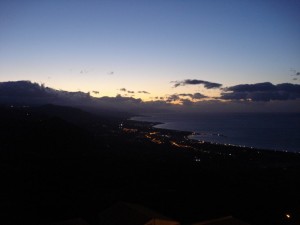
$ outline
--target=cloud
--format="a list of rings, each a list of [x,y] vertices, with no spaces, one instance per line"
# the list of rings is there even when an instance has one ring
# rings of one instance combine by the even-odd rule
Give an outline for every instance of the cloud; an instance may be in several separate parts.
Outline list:
[[[289,70],[293,73],[292,76],[300,76],[300,72],[299,72],[296,70],[292,68]]]
[[[195,99],[199,99],[206,98],[208,97],[200,93],[194,93],[192,98]]]
[[[182,93],[178,94],[173,94],[169,96],[166,98],[166,102],[171,103],[169,102],[178,101],[184,105],[191,105],[193,102],[190,100],[197,100],[205,98],[207,98],[207,96],[203,95],[200,93],[196,93],[192,94],[188,93]],[[184,97],[186,98],[181,98]]]
[[[180,100],[181,99],[178,94],[175,94],[168,96],[166,100],[166,102],[170,102]]]
[[[80,74],[87,74],[89,71],[85,69],[84,69],[80,71]]]
[[[15,82],[0,82],[0,104],[7,104],[30,105],[54,104],[78,107],[85,109],[98,111],[111,110],[122,112],[130,112],[135,114],[139,113],[154,112],[210,112],[300,112],[300,85],[288,83],[274,85],[270,83],[247,84],[236,85],[222,89],[221,98],[207,98],[202,101],[201,99],[207,97],[198,92],[193,94],[187,93],[175,94],[163,97],[157,96],[154,101],[143,101],[142,99],[118,95],[115,97],[94,97],[89,95],[89,93],[79,92],[70,92],[51,88],[35,83],[28,81],[17,81]],[[128,94],[126,89],[122,94]],[[219,101],[222,99],[228,99],[228,101]],[[174,103],[182,103],[180,104],[172,104]]]
[[[120,102],[118,103],[122,102],[126,102],[137,103],[141,103],[142,101],[139,97],[138,99],[131,97],[124,97],[119,94],[114,98],[110,98],[113,99],[114,99],[115,102]],[[100,100],[102,99],[101,97]]]
[[[129,93],[130,94],[134,94],[136,92],[129,90],[126,89],[126,88],[123,88],[119,89],[120,91]]]
[[[52,88],[46,87],[37,83],[33,83],[30,81],[10,81],[8,82],[0,82],[0,103],[17,104],[47,104],[51,103],[51,104],[74,105],[78,105],[83,103],[87,104],[91,103],[93,100],[89,93],[85,93],[80,91],[74,92],[70,92],[61,90],[57,90]]]
[[[176,84],[174,84],[174,88],[175,88],[179,86],[192,85],[197,85],[201,84],[204,85],[205,88],[210,89],[219,88],[223,85],[222,84],[210,82],[201,80],[191,79],[185,79],[187,80],[179,81],[173,81],[171,82]]]
[[[151,94],[149,92],[145,91],[138,91],[138,93],[147,94]]]
[[[186,106],[190,106],[194,104],[191,100],[187,99],[181,99],[181,101],[182,105]]]
[[[269,82],[264,83],[248,84],[242,84],[229,87],[223,89],[224,92],[221,95],[220,99],[231,100],[242,100],[261,101],[265,101],[265,102],[273,100],[294,100],[300,98],[300,85],[297,84],[285,83],[275,85]]]
[[[242,84],[229,87],[223,89],[227,91],[240,92],[248,92],[265,91],[272,91],[276,90],[276,86],[269,82],[263,82],[265,83],[247,84]]]
[[[178,96],[189,97],[192,99],[201,99],[206,98],[208,97],[200,93],[196,93],[192,94],[180,93],[182,94],[178,94]]]
[[[22,98],[29,97],[41,97],[39,98],[51,97],[51,94],[50,89],[45,88],[43,85],[39,85],[38,83],[33,83],[29,81],[15,81],[17,82],[11,81],[7,81],[9,82],[1,82],[0,85],[0,96],[3,97],[24,97]]]
[[[182,94],[178,94],[178,96],[188,97],[193,98],[193,94],[180,93]]]

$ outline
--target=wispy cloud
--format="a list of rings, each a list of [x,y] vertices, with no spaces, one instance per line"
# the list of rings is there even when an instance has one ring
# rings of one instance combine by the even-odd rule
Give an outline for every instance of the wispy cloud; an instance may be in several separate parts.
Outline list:
[[[188,97],[193,98],[193,94],[180,93],[182,94],[178,94],[178,96]]]
[[[145,91],[138,91],[138,93],[147,94],[151,94],[149,92]]]
[[[85,69],[82,69],[80,72],[80,74],[85,74],[89,73],[89,71]]]
[[[134,94],[136,92],[126,89],[127,88],[122,88],[118,90],[120,90],[120,91],[129,93],[130,94]]]
[[[199,80],[195,79],[185,79],[187,80],[179,81],[173,81],[171,82],[176,84],[174,84],[174,88],[181,86],[190,85],[204,85],[205,88],[210,89],[218,88],[222,87],[222,84],[210,82],[208,81]]]
[[[190,97],[192,99],[201,99],[206,98],[208,97],[200,93],[197,93],[191,94],[182,93],[177,95],[185,97]]]
[[[300,76],[300,72],[299,72],[296,70],[292,68],[289,70],[293,73],[292,76]]]
[[[205,98],[207,98],[208,97],[200,93],[193,93],[195,94],[187,93],[181,93],[179,94],[173,94],[169,96],[166,98],[166,102],[170,102],[177,101],[181,102],[183,104],[189,104],[189,102],[193,102],[190,100],[197,100]]]

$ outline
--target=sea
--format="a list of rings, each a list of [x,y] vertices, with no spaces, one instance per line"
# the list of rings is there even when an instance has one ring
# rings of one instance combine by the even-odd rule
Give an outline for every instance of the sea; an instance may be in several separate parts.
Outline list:
[[[160,122],[160,124],[154,126],[157,128],[194,132],[195,133],[188,138],[212,143],[249,147],[259,149],[293,152],[300,153],[300,113],[223,113],[156,113],[132,117],[132,120],[152,122]]]

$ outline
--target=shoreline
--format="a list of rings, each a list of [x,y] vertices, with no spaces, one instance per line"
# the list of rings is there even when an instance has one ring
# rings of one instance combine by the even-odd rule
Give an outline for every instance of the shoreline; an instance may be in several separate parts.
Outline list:
[[[192,141],[195,141],[208,143],[213,145],[230,146],[251,149],[259,151],[281,152],[288,153],[300,154],[300,148],[299,151],[295,150],[278,149],[272,148],[260,147],[252,146],[244,144],[239,144],[229,143],[231,142],[226,143],[211,141],[194,137],[194,138],[191,136],[201,136],[201,133],[199,132],[192,131],[188,130],[172,129],[173,128],[158,127],[156,126],[162,125],[166,125],[169,123],[167,122],[161,122],[141,120],[137,119],[139,118],[150,118],[154,116],[140,115],[131,116],[128,120],[139,122],[152,123],[153,128],[157,129],[168,130],[178,132],[184,132],[188,133],[187,137]],[[215,136],[228,137],[224,135],[219,133],[213,133],[209,134],[212,136],[217,135]]]
[[[192,134],[192,132],[158,128],[153,126],[161,123],[153,122],[130,120],[126,120],[129,122],[124,124],[124,128],[127,130],[136,130],[131,132],[129,137],[141,142],[148,141],[166,150],[175,150],[174,154],[177,155],[179,154],[188,155],[191,165],[195,164],[204,166],[205,168],[209,168],[215,170],[219,170],[221,166],[223,169],[234,170],[243,168],[250,171],[264,169],[262,170],[277,169],[281,170],[292,169],[300,169],[300,154],[297,152],[288,152],[264,149],[253,148],[219,144],[189,139],[188,136]],[[215,164],[217,161],[220,165]]]

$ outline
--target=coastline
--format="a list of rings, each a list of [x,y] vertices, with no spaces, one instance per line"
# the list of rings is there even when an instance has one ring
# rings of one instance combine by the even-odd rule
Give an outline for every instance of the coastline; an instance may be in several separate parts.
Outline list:
[[[284,151],[269,149],[259,148],[230,144],[226,144],[203,141],[197,139],[193,139],[191,136],[199,134],[197,132],[178,130],[174,129],[162,128],[156,126],[159,125],[166,124],[162,122],[154,122],[135,120],[129,117],[128,121],[134,122],[134,126],[132,123],[131,126],[143,127],[142,131],[143,130],[151,131],[155,132],[159,132],[161,136],[169,136],[174,138],[182,142],[188,143],[197,148],[201,147],[202,148],[204,147],[210,149],[216,149],[224,151],[232,151],[236,152],[239,151],[244,153],[246,152],[251,153],[256,152],[254,153],[260,154],[264,153],[267,155],[275,154],[282,155],[282,154],[300,156],[300,152],[294,152]]]
[[[242,136],[243,140],[237,131],[238,138],[232,134],[221,133],[217,131],[203,131],[191,130],[190,127],[181,121],[174,121],[174,118],[169,121],[161,121],[165,118],[156,117],[156,115],[136,115],[128,119],[131,120],[141,122],[147,122],[154,123],[153,127],[157,129],[168,130],[179,132],[185,132],[189,133],[188,137],[190,140],[208,143],[218,145],[231,146],[250,149],[254,149],[262,151],[283,152],[288,152],[298,154],[300,154],[300,149],[294,144],[283,147],[283,143],[277,142],[280,144],[278,145],[272,142],[269,135],[266,138],[258,133],[262,133],[262,130],[255,131],[253,136],[253,132],[248,141],[248,136]],[[188,129],[178,129],[178,125],[180,123],[184,125],[182,126]],[[225,132],[223,129],[221,132]],[[159,122],[156,120],[161,120]],[[288,143],[293,143],[292,141]],[[259,132],[256,134],[257,131]]]
[[[193,132],[173,130],[169,129],[156,128],[154,125],[163,124],[159,122],[152,122],[131,120],[127,120],[124,124],[125,132],[128,137],[146,145],[150,143],[154,144],[153,149],[160,149],[164,151],[171,151],[169,157],[185,157],[187,161],[187,165],[195,166],[199,166],[209,170],[216,171],[222,170],[227,171],[237,171],[241,170],[245,171],[270,170],[300,170],[300,153],[288,152],[254,148],[236,146],[232,145],[226,145],[195,140],[188,138],[188,136],[193,134]]]

